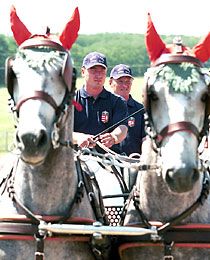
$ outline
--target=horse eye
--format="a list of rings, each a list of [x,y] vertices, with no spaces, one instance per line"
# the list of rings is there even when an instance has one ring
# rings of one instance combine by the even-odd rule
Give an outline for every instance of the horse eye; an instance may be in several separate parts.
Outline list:
[[[202,103],[203,102],[206,102],[208,97],[208,94],[206,93],[204,93],[201,98]]]
[[[62,73],[62,69],[60,69],[58,74],[60,78],[61,77],[63,76]]]
[[[148,97],[153,101],[157,101],[158,99],[158,97],[156,93],[151,91],[152,92],[148,93]]]

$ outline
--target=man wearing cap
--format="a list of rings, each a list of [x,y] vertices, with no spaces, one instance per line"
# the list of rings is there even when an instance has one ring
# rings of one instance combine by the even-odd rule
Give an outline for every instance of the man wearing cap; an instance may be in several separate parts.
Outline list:
[[[81,147],[94,147],[94,142],[93,137],[105,130],[109,127],[123,119],[127,116],[127,108],[125,100],[121,97],[114,94],[108,91],[104,88],[104,83],[106,78],[107,68],[107,64],[106,57],[102,53],[96,52],[91,52],[84,58],[81,70],[81,73],[84,80],[84,84],[81,89],[78,90],[76,94],[76,102],[80,103],[82,107],[81,112],[75,109],[74,116],[74,131],[73,135],[74,143]],[[118,144],[127,136],[127,130],[126,121],[107,133],[101,134],[98,139],[102,144],[109,148],[112,148],[116,152],[120,152],[119,146]]]
[[[127,103],[128,113],[130,115],[139,110],[142,109],[142,111],[140,111],[136,114],[132,116],[128,119],[128,132],[127,136],[120,145],[122,152],[129,156],[129,155],[133,153],[137,153],[141,154],[141,150],[142,140],[145,136],[144,123],[144,115],[143,104],[140,103],[133,99],[130,93],[133,81],[133,77],[132,72],[130,67],[124,64],[120,64],[115,66],[112,70],[110,74],[110,78],[109,82],[112,89],[114,93],[121,96],[125,99]]]
[[[127,122],[128,128],[128,132],[126,137],[120,144],[120,151],[128,156],[131,154],[136,153],[141,154],[142,139],[145,137],[144,122],[144,108],[142,104],[133,99],[130,93],[132,85],[133,79],[134,79],[132,73],[131,69],[128,65],[122,64],[117,65],[111,70],[109,82],[113,92],[118,95],[122,96],[126,100],[128,111],[129,116],[138,110],[139,112],[129,118]],[[131,190],[136,181],[138,171],[134,168],[130,167],[132,168],[127,168],[121,169],[123,176],[128,188]]]

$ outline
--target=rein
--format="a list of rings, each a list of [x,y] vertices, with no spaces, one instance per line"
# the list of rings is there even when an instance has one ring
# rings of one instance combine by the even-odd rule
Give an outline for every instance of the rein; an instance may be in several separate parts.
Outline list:
[[[88,157],[89,158],[94,161],[96,161],[101,164],[105,166],[111,166],[113,165],[122,168],[129,168],[131,167],[136,169],[140,171],[152,170],[156,170],[160,169],[160,165],[154,165],[142,164],[140,161],[140,154],[136,154],[136,153],[129,155],[131,156],[121,155],[119,154],[106,147],[98,141],[97,140],[97,145],[105,152],[101,153],[92,149],[87,148],[79,149],[78,150],[76,154],[80,157],[81,161],[86,161]],[[138,156],[138,158],[135,157]]]

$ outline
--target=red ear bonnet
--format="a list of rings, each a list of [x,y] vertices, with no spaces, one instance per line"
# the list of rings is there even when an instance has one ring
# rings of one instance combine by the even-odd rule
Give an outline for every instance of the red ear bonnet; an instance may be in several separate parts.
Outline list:
[[[69,50],[72,46],[73,44],[76,40],[78,36],[78,32],[80,27],[80,17],[78,7],[75,9],[73,14],[69,21],[66,25],[62,33],[60,34],[59,39],[56,37],[50,34],[50,32],[49,27],[45,35],[32,35],[28,30],[24,24],[22,22],[17,15],[16,10],[14,6],[11,7],[10,16],[11,28],[15,39],[17,44],[20,45],[31,37],[37,37],[37,36],[50,39],[57,42],[60,40],[61,45],[66,49]]]
[[[147,29],[145,37],[145,41],[146,47],[150,61],[153,63],[163,54],[170,54],[194,56],[200,60],[200,61],[204,62],[208,60],[210,56],[210,33],[195,46],[191,49],[188,47],[183,45],[181,40],[178,36],[174,39],[173,44],[167,44],[167,45],[162,41],[155,28],[151,19],[151,17],[149,13],[148,14],[148,18]]]
[[[61,43],[64,48],[69,49],[71,48],[73,44],[76,40],[78,36],[78,32],[80,27],[80,17],[78,7],[74,10],[74,12],[68,23],[66,25],[62,33],[61,33],[59,38]]]
[[[16,10],[14,6],[12,6],[10,12],[10,17],[11,29],[13,33],[15,40],[18,45],[22,44],[24,41],[30,38],[31,34],[26,27],[22,22],[17,15]]]
[[[203,38],[198,44],[194,46],[192,50],[193,50],[195,57],[199,59],[200,61],[204,62],[208,61],[208,60],[210,57],[210,32],[209,32],[206,37]]]
[[[165,48],[165,44],[161,39],[156,30],[151,19],[150,13],[148,13],[148,18],[147,29],[145,38],[145,42],[149,58],[151,61],[152,62],[153,62],[160,57]]]

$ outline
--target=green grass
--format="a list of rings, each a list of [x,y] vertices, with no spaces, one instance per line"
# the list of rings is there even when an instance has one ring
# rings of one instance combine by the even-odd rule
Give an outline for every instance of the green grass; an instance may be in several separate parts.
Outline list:
[[[13,124],[13,116],[8,106],[8,100],[9,96],[6,88],[0,88],[0,130],[2,131],[6,130],[10,131],[14,129]]]
[[[6,88],[0,88],[0,154],[5,153],[7,148],[12,144],[14,129],[14,122],[13,115],[10,111],[9,107],[8,106],[8,100],[9,96],[7,92]]]
[[[9,147],[12,143],[14,131],[14,122],[13,115],[10,111],[9,107],[8,106],[8,100],[9,96],[6,88],[2,87],[1,89],[0,87],[0,155],[1,155],[6,152],[6,148]],[[143,78],[139,77],[134,79],[131,91],[131,93],[133,97],[134,98],[140,102],[141,102],[141,96],[143,84]],[[78,77],[76,86],[79,88],[83,85],[83,79]],[[105,83],[105,87],[109,90],[110,90],[109,83],[109,78],[107,78]]]

